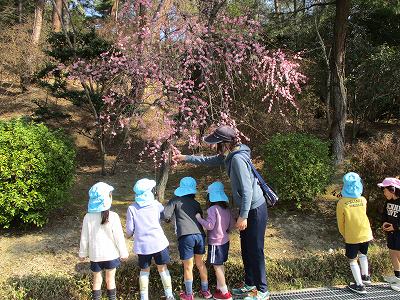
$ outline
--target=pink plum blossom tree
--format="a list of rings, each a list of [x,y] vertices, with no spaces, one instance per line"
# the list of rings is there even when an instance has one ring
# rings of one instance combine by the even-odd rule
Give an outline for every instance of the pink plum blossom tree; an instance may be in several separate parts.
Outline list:
[[[223,10],[224,1],[202,1],[201,9],[186,10],[172,1],[161,1],[141,0],[126,2],[119,15],[119,22],[116,31],[115,51],[106,53],[94,61],[78,61],[72,66],[74,78],[79,78],[89,97],[91,87],[96,86],[101,89],[103,95],[94,110],[99,128],[98,132],[100,140],[106,131],[115,134],[120,130],[131,126],[132,121],[142,123],[148,132],[148,144],[141,154],[148,154],[162,170],[160,194],[164,195],[162,185],[166,183],[171,154],[179,152],[175,145],[179,139],[186,139],[190,148],[197,147],[209,124],[228,124],[236,128],[236,121],[232,116],[241,116],[236,107],[238,87],[261,91],[262,109],[267,112],[276,109],[284,116],[288,109],[298,109],[296,97],[306,79],[300,70],[301,56],[279,49],[268,49],[262,41],[260,23],[245,17],[232,18],[226,15]],[[144,120],[151,107],[151,125]]]

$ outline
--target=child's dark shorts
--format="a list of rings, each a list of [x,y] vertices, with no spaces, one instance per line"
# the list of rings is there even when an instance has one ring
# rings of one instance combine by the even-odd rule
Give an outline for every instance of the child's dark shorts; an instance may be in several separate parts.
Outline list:
[[[346,257],[350,259],[354,259],[358,256],[358,252],[363,253],[361,254],[367,255],[368,252],[369,242],[363,242],[365,243],[351,244],[346,243],[345,250],[346,248],[346,254],[345,252]]]
[[[229,242],[226,243],[222,245],[208,245],[207,262],[208,264],[215,265],[223,265],[225,261],[226,262],[228,258],[229,246]]]
[[[144,269],[150,267],[152,258],[154,258],[156,265],[161,265],[168,264],[170,261],[170,257],[168,247],[157,253],[147,255],[139,254],[138,257],[139,268]]]
[[[188,234],[190,235],[186,235],[179,237],[178,242],[178,248],[181,260],[186,260],[192,258],[195,254],[200,255],[205,254],[205,237],[201,234]]]
[[[110,270],[116,268],[120,266],[120,259],[118,258],[116,259],[107,261],[103,261],[97,262],[90,261],[90,268],[92,272],[99,272],[105,269],[108,270]]]
[[[400,251],[400,231],[397,231],[393,232],[389,232],[387,235],[387,247],[392,250],[395,250]]]

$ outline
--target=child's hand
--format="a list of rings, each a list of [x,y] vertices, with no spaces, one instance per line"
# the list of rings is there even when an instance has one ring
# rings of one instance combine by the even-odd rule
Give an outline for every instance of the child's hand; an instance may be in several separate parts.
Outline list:
[[[200,214],[201,213],[198,213],[195,215],[196,219],[201,219],[202,218]]]

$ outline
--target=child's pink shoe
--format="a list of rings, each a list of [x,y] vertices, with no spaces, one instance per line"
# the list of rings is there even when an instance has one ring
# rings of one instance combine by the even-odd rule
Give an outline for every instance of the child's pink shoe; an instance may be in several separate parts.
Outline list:
[[[194,300],[194,298],[193,294],[188,295],[184,292],[182,291],[179,296],[181,300]]]
[[[201,290],[200,289],[199,295],[200,293],[200,296],[206,299],[211,299],[213,296],[210,291],[210,290],[205,291]]]
[[[232,300],[232,296],[230,292],[228,290],[228,292],[224,294],[218,289],[217,289],[213,295],[214,299],[219,300]]]

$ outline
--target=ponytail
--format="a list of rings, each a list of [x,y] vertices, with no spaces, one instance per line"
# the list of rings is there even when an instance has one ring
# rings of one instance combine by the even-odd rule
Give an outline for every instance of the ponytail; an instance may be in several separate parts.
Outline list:
[[[101,216],[102,220],[101,223],[102,225],[108,223],[109,221],[109,214],[110,210],[109,209],[105,211],[103,211],[101,212]]]

